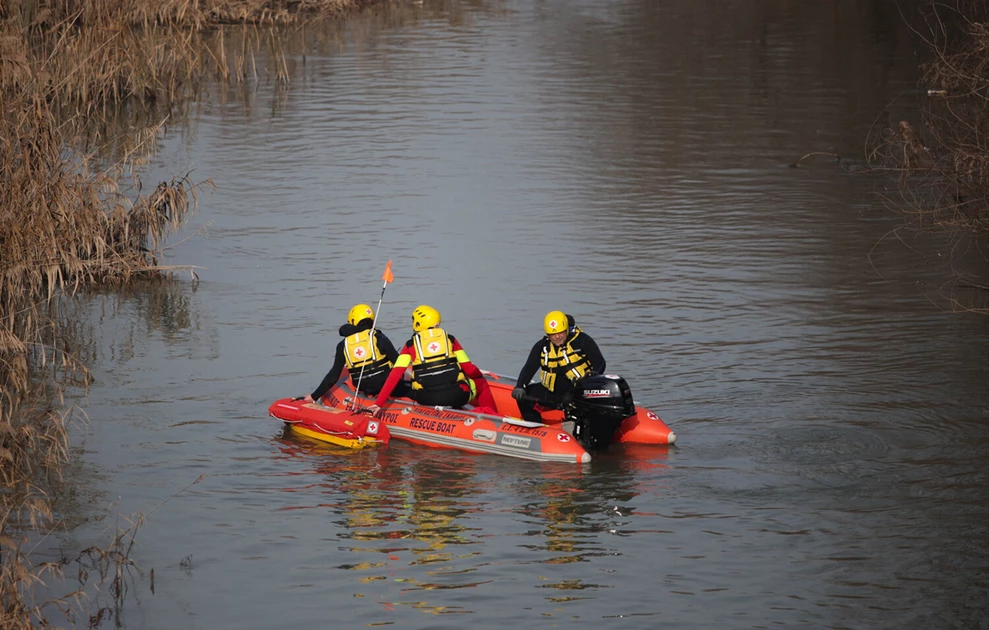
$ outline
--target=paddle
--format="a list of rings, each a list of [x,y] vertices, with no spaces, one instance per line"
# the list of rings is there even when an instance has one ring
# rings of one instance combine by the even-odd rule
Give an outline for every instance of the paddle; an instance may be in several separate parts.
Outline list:
[[[376,308],[369,335],[369,343],[375,344],[374,335],[376,327],[376,322],[379,315],[381,306],[386,288],[389,282],[394,282],[394,277],[391,270],[392,262],[393,261],[389,260],[382,275],[383,284],[377,310]],[[360,392],[360,384],[366,362],[361,368],[355,387],[356,391]],[[356,400],[356,395],[352,400]]]

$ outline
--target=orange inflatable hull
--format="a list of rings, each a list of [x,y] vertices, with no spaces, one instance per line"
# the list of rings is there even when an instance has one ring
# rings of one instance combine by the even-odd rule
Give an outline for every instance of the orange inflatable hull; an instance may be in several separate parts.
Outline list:
[[[352,449],[359,449],[380,444],[386,444],[390,438],[390,432],[385,424],[365,414],[353,413],[342,408],[330,407],[320,404],[286,398],[275,401],[269,408],[269,415],[286,423],[292,431],[310,438]]]

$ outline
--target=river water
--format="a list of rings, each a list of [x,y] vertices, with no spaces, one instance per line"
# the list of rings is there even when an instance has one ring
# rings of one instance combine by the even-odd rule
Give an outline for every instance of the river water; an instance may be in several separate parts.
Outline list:
[[[129,516],[147,514],[129,557],[138,564],[117,621],[125,628],[579,627],[584,628],[987,627],[989,417],[989,319],[944,311],[937,297],[955,244],[913,238],[878,193],[895,191],[894,181],[864,169],[865,138],[877,124],[916,117],[919,46],[894,2],[524,0],[503,2],[425,0],[291,32],[281,42],[291,84],[278,88],[266,48],[257,53],[258,82],[245,89],[214,89],[169,130],[145,180],[150,184],[188,170],[217,184],[183,232],[172,238],[167,263],[196,266],[200,278],[91,298],[82,321],[95,382],[81,403],[90,421],[75,432],[72,517],[78,524],[58,543],[66,554],[101,542]],[[351,453],[288,436],[265,412],[271,400],[311,392],[330,365],[339,327],[354,302],[377,304],[388,259],[396,277],[385,293],[378,323],[398,343],[407,338],[410,310],[431,303],[480,367],[515,376],[549,309],[573,313],[643,404],[658,412],[681,438],[675,447],[619,447],[579,467],[429,449],[397,441],[385,448]]]

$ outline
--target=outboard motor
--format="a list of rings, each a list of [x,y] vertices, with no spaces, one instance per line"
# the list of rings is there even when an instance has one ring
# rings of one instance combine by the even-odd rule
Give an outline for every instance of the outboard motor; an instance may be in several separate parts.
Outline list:
[[[564,405],[566,420],[574,422],[574,435],[580,444],[589,450],[606,450],[618,426],[627,418],[635,414],[635,408],[629,386],[622,377],[614,375],[593,375],[584,377],[576,382],[571,393],[572,397]]]

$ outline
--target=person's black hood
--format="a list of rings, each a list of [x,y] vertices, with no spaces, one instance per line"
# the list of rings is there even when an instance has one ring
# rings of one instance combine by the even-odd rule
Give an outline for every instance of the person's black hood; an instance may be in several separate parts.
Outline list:
[[[371,329],[373,325],[373,320],[370,318],[365,318],[356,325],[353,325],[348,322],[342,325],[339,330],[339,335],[342,337],[346,337],[354,334],[360,332]]]

